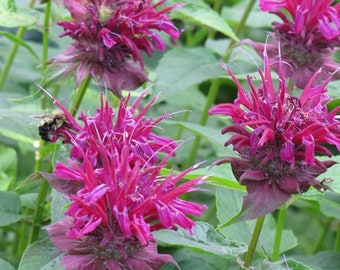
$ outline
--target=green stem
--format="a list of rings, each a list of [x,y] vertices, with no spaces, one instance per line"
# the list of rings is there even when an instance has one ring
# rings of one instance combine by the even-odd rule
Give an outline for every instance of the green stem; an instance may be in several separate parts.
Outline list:
[[[176,136],[175,134],[173,139],[176,140],[174,141],[180,140],[181,136],[182,138],[183,128],[178,128],[177,133],[176,131]],[[180,121],[185,122],[186,122],[189,116],[189,111],[184,111],[186,112],[182,113],[182,117],[181,117]]]
[[[257,0],[250,0],[247,7],[243,14],[243,15],[234,32],[236,36],[239,36],[243,29],[251,11],[253,8]],[[236,41],[235,40],[231,40],[225,53],[223,57],[223,60],[226,61],[228,60],[232,51],[233,47],[236,43]]]
[[[199,122],[199,124],[204,126],[206,124],[208,117],[208,112],[209,108],[213,105],[214,102],[219,89],[220,84],[220,80],[213,80],[210,87],[205,105],[202,112]],[[195,161],[198,150],[200,145],[201,137],[201,136],[197,134],[193,142],[193,144],[189,155],[188,162],[185,167],[190,167]]]
[[[38,240],[40,230],[41,226],[41,222],[46,204],[46,197],[48,193],[49,189],[49,185],[47,181],[46,180],[42,180],[39,190],[37,202],[33,218],[32,229],[28,239],[28,245]]]
[[[19,45],[18,43],[14,43],[9,53],[9,55],[0,75],[0,91],[4,90],[3,89],[4,84],[8,75],[10,69],[15,58]],[[22,26],[23,27],[19,27],[18,32],[17,30],[16,37],[21,40],[26,30],[26,27]],[[31,0],[28,7],[31,8],[33,8],[35,0]]]
[[[217,12],[219,12],[221,8],[222,2],[222,0],[215,0],[213,4],[213,10]]]
[[[219,79],[214,79],[211,84],[208,94],[207,100],[201,115],[200,122],[201,125],[205,125],[208,117],[208,111],[211,106],[215,100],[218,93],[220,83]],[[246,9],[235,31],[235,34],[238,35],[240,34],[253,7],[257,0],[250,0]],[[194,139],[193,143],[186,166],[187,167],[191,166],[194,162],[200,145],[201,136],[197,134]],[[223,57],[223,60],[226,61],[228,60],[231,52],[236,41],[231,40],[229,44]]]
[[[339,252],[340,252],[340,223],[339,221],[336,235],[334,246],[334,251]]]
[[[43,215],[46,203],[46,197],[48,193],[50,187],[47,181],[46,180],[42,180],[39,190],[38,195],[36,206],[33,216],[32,227],[30,234],[29,234],[27,246],[32,243],[33,243],[38,240],[40,230],[41,226],[41,222],[43,218]],[[36,162],[34,171],[37,172],[41,170],[43,158],[42,156],[38,158]],[[51,172],[52,166],[52,156],[48,163],[48,167],[47,172]],[[54,154],[55,150],[55,146],[53,152]]]
[[[265,216],[261,217],[259,217],[256,222],[252,236],[250,243],[248,247],[248,251],[247,251],[244,263],[245,268],[249,268],[251,266],[253,258],[256,248],[257,244],[262,228],[264,222]]]
[[[322,229],[312,248],[309,253],[312,255],[319,251],[321,248],[327,233],[328,233],[330,224],[331,224],[332,220],[332,218],[328,218],[324,224],[322,224]]]
[[[42,57],[42,80],[43,82],[46,74],[46,62],[48,58],[49,40],[49,27],[50,17],[51,5],[51,1],[47,1],[45,8],[44,28],[43,29],[43,37],[42,44],[43,42]],[[42,100],[41,101],[41,108],[44,109],[46,108],[46,96],[43,96]],[[45,87],[43,84],[41,85],[44,87]]]
[[[284,205],[279,209],[279,213],[277,223],[276,233],[274,243],[273,253],[272,257],[272,261],[277,261],[279,257],[280,249],[280,247],[282,236],[284,225],[286,214],[286,205]]]
[[[18,232],[16,236],[17,240],[16,242],[17,244],[15,251],[16,256],[19,258],[21,258],[27,245],[27,240],[26,242],[27,236],[27,220],[23,221],[18,230]],[[27,208],[24,213],[24,216],[29,216],[30,212],[29,208],[28,210]]]
[[[45,9],[44,27],[43,30],[43,38],[42,42],[43,42],[42,61],[42,72],[44,76],[46,69],[45,61],[46,62],[48,58],[49,40],[49,29],[50,17],[51,5],[51,1],[47,1]]]
[[[217,12],[218,13],[219,13],[221,8],[222,2],[221,0],[215,0],[213,4],[213,10]],[[214,39],[216,32],[217,31],[209,31],[208,37],[211,39]]]
[[[85,94],[92,77],[90,76],[89,76],[84,80],[82,82],[76,91],[74,98],[71,105],[69,109],[70,114],[74,116],[75,116]]]

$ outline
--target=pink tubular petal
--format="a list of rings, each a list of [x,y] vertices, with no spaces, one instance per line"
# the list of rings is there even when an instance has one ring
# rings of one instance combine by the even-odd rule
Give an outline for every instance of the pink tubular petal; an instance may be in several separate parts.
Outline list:
[[[273,11],[277,10],[286,6],[286,4],[284,0],[281,1],[277,0],[278,1],[272,0],[260,0],[260,2],[259,4],[262,11]]]
[[[310,165],[314,164],[314,156],[315,142],[313,136],[309,135],[310,136],[304,136],[302,139],[302,144],[304,145],[305,151],[305,159],[306,163]]]
[[[118,211],[117,205],[116,204],[113,208],[114,214],[125,236],[127,237],[131,236],[131,230],[130,228],[131,224],[129,219],[128,212],[127,208],[124,208],[123,211]]]
[[[286,141],[282,146],[281,150],[280,151],[280,156],[281,160],[286,162],[291,163],[293,164],[294,160],[294,151],[295,145],[290,141]]]

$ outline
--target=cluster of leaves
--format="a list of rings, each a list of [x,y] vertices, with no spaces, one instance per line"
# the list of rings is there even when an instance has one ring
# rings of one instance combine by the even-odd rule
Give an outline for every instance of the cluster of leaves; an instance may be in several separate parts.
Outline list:
[[[211,163],[222,157],[234,155],[231,149],[222,147],[227,138],[219,133],[227,120],[207,119],[207,111],[213,103],[232,102],[236,95],[235,85],[230,81],[221,63],[228,47],[233,48],[228,65],[240,80],[245,82],[246,74],[255,73],[261,62],[256,54],[248,47],[229,47],[245,37],[263,41],[273,19],[271,15],[261,12],[255,3],[241,31],[237,30],[248,3],[257,1],[239,0],[182,0],[187,5],[171,12],[178,28],[185,29],[176,47],[170,43],[167,50],[145,60],[150,77],[155,84],[148,88],[151,98],[161,92],[161,96],[150,113],[157,115],[161,112],[181,112],[163,122],[164,133],[169,137],[185,140],[172,162],[173,167],[183,169],[198,161],[206,161],[202,167],[186,176],[192,178],[202,175],[209,175],[204,191],[194,195],[190,199],[207,204],[209,208],[197,224],[192,235],[183,230],[173,231],[162,230],[155,233],[161,253],[171,253],[182,269],[240,269],[239,263],[247,250],[255,222],[251,221],[232,224],[216,230],[222,224],[227,224],[230,219],[239,212],[245,191],[236,181],[228,165],[210,167]],[[52,102],[44,97],[35,85],[45,75],[43,65],[47,58],[44,44],[48,44],[48,56],[53,57],[68,47],[69,40],[58,38],[62,29],[54,24],[68,16],[62,7],[52,4],[31,3],[29,8],[25,7],[27,1],[8,1],[0,1],[0,202],[0,269],[61,269],[59,254],[46,239],[46,233],[42,227],[63,217],[65,202],[61,196],[52,192],[47,202],[38,203],[40,181],[36,181],[37,176],[27,178],[35,169],[37,160],[46,172],[56,160],[65,160],[66,148],[61,144],[47,144],[37,149],[36,144],[39,138],[37,128],[39,121],[28,116],[42,113],[42,108],[52,112]],[[285,207],[287,211],[281,243],[278,247],[274,245],[279,224],[277,212],[267,216],[257,249],[254,265],[255,269],[294,269],[301,270],[338,269],[340,262],[340,173],[337,165],[319,179],[333,179],[331,186],[334,192],[319,193],[313,189],[301,196],[294,196]],[[67,85],[53,85],[49,90],[63,103],[68,105],[74,94],[74,81]],[[90,111],[98,107],[100,91],[95,85],[90,85],[80,109]],[[330,94],[335,97],[339,96],[340,82],[332,82],[329,86]],[[44,25],[45,16],[50,16],[49,36],[47,40]],[[45,5],[52,5],[52,12],[46,15]],[[41,208],[42,212],[37,220],[37,209]],[[172,0],[165,3],[169,5],[180,1]],[[162,269],[175,269],[170,264]],[[215,94],[217,99],[211,100]]]

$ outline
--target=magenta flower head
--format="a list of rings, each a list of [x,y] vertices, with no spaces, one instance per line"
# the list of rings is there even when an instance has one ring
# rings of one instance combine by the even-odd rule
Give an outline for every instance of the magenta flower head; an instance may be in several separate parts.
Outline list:
[[[231,137],[224,146],[232,145],[239,157],[235,158],[231,157],[222,159],[219,163],[230,162],[232,167],[233,173],[240,184],[245,185],[248,191],[243,201],[244,219],[250,219],[260,217],[275,210],[290,198],[291,194],[299,194],[305,192],[312,186],[319,190],[329,188],[315,178],[326,171],[328,167],[335,165],[334,161],[321,161],[316,158],[316,154],[332,156],[331,152],[325,146],[334,144],[340,151],[340,123],[335,117],[336,113],[340,111],[340,107],[328,113],[326,103],[330,100],[326,94],[326,84],[312,87],[317,72],[304,89],[300,97],[296,97],[289,94],[282,71],[279,74],[278,89],[275,89],[271,75],[267,55],[264,55],[264,71],[258,70],[263,84],[256,89],[248,75],[248,83],[251,93],[247,93],[241,84],[230,70],[226,68],[233,80],[238,85],[238,97],[233,104],[220,104],[209,110],[210,115],[219,114],[226,115],[231,117],[233,124],[223,129],[222,133],[233,133]]]
[[[139,107],[143,93],[129,109],[127,105],[129,98],[121,101],[115,123],[113,122],[114,114],[112,108],[102,98],[101,106],[93,116],[80,115],[83,125],[77,125],[59,102],[55,102],[65,114],[67,125],[60,127],[55,133],[64,139],[64,143],[71,144],[70,157],[67,163],[57,163],[53,174],[41,173],[56,190],[66,195],[70,201],[69,207],[65,213],[66,218],[46,228],[52,242],[65,254],[61,263],[68,269],[157,269],[166,262],[176,264],[170,256],[158,254],[152,232],[163,228],[175,229],[179,226],[190,231],[196,223],[186,215],[200,216],[206,206],[183,200],[179,197],[188,192],[196,191],[205,178],[199,177],[179,184],[186,174],[198,166],[194,166],[180,173],[161,174],[169,158],[173,157],[177,144],[169,138],[164,138],[154,134],[151,129],[168,115],[161,116],[155,120],[143,117],[155,99],[151,100],[145,108]],[[158,152],[166,156],[160,161],[157,156]]]
[[[53,244],[66,254],[61,263],[68,269],[157,269],[166,262],[175,263],[170,256],[157,254],[155,240],[150,232],[163,228],[173,229],[179,226],[188,230],[192,229],[194,223],[186,214],[199,216],[206,207],[178,198],[182,194],[196,190],[194,186],[203,182],[201,177],[189,181],[181,185],[177,184],[190,169],[177,175],[172,174],[165,176],[160,175],[160,171],[163,165],[142,168],[138,161],[133,167],[129,165],[131,156],[129,146],[125,145],[122,153],[115,153],[101,152],[104,165],[102,169],[95,169],[84,154],[84,168],[74,165],[69,167],[65,165],[57,167],[54,173],[57,175],[72,176],[64,180],[61,191],[65,191],[68,182],[81,181],[82,187],[74,194],[67,194],[71,200],[70,207],[66,212],[67,218],[47,227],[48,234]],[[50,181],[53,187],[55,182]],[[70,186],[74,186],[71,182]]]
[[[182,5],[178,4],[161,9],[157,8],[166,1],[163,0],[151,5],[151,0],[128,1],[114,0],[64,0],[65,5],[71,14],[73,21],[66,21],[57,23],[64,28],[63,36],[69,36],[75,41],[68,49],[48,62],[50,66],[59,69],[51,78],[69,75],[75,73],[77,85],[90,75],[94,77],[102,87],[111,90],[116,96],[121,97],[121,90],[134,90],[148,80],[144,70],[144,64],[141,51],[145,52],[148,56],[152,55],[155,49],[164,50],[166,45],[157,32],[164,32],[174,39],[180,35],[166,13],[172,9]]]
[[[290,77],[293,83],[299,88],[303,89],[308,83],[311,77],[322,67],[322,70],[314,80],[313,85],[317,85],[328,79],[331,73],[334,73],[331,79],[340,79],[339,65],[332,58],[340,44],[340,4],[331,7],[331,1],[327,0],[321,0],[317,1],[313,0],[260,0],[260,5],[261,9],[277,15],[283,22],[273,22],[274,31],[270,43],[266,44],[254,42],[250,40],[244,40],[243,43],[250,44],[260,56],[266,47],[271,65],[276,63],[273,67],[277,73],[279,66],[277,63],[283,60],[286,64],[283,68],[283,73],[286,77]]]
[[[147,92],[143,92],[134,102],[130,108],[129,106],[130,96],[121,101],[116,115],[106,99],[106,102],[101,96],[101,106],[93,116],[87,116],[81,112],[79,119],[84,122],[83,126],[79,125],[75,120],[59,102],[55,101],[59,107],[65,114],[65,125],[63,125],[54,132],[63,140],[63,142],[72,145],[70,156],[72,160],[76,160],[79,164],[83,162],[83,157],[82,152],[84,152],[91,163],[94,167],[103,166],[103,164],[98,162],[100,159],[100,149],[98,149],[97,140],[100,140],[101,146],[110,151],[117,151],[120,153],[124,144],[129,144],[134,157],[128,161],[133,165],[138,159],[140,163],[146,163],[153,166],[158,160],[158,154],[162,153],[174,156],[177,145],[172,139],[155,134],[153,130],[157,125],[161,121],[170,115],[165,114],[155,119],[146,116],[147,111],[152,106],[159,96],[154,97],[145,107],[142,107],[141,101]]]

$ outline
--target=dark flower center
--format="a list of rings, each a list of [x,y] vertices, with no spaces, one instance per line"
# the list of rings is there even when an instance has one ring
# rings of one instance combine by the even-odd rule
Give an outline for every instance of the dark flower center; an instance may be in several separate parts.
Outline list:
[[[125,263],[127,259],[137,252],[137,250],[141,248],[139,243],[137,239],[133,237],[128,238],[122,237],[112,236],[105,240],[105,243],[102,238],[96,237],[96,241],[92,242],[89,246],[92,254],[100,260],[104,261],[112,259],[123,264]]]

